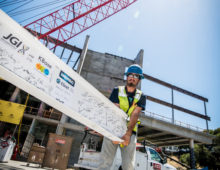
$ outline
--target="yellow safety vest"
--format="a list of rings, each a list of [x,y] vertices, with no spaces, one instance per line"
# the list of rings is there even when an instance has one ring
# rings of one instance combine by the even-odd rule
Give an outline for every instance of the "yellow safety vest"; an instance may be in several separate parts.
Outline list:
[[[126,92],[125,87],[126,86],[121,86],[117,87],[119,88],[119,95],[118,93],[119,101],[120,109],[121,109],[126,113],[128,114],[129,118],[130,121],[131,114],[137,106],[137,102],[140,100],[142,92],[140,90],[136,89],[136,91],[133,102],[131,107],[129,109],[129,103]],[[135,132],[137,132],[137,124],[136,124],[133,130]],[[128,122],[129,124],[129,121]]]

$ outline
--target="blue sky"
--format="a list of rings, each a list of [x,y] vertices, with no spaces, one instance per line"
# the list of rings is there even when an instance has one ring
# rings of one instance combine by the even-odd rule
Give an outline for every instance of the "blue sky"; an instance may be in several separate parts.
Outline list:
[[[126,9],[82,33],[68,42],[81,48],[82,49],[86,34],[90,35],[89,45],[89,49],[105,53],[106,52],[131,59],[135,58],[140,49],[144,49],[144,64],[143,69],[145,73],[162,80],[207,98],[209,99],[207,106],[207,112],[211,119],[208,126],[212,129],[220,127],[220,116],[218,116],[220,109],[220,79],[218,75],[220,72],[219,64],[220,66],[220,0],[139,0]],[[171,103],[171,90],[146,80],[142,81],[142,88],[145,93],[152,96],[160,98]],[[204,107],[203,102],[181,94],[174,91],[174,103],[200,113],[204,115]],[[206,128],[205,121],[198,118],[175,111],[175,119],[179,121],[203,128]],[[166,117],[171,117],[171,109],[149,102],[148,101],[147,108],[150,112],[158,113]],[[12,13],[41,3],[45,3],[47,1],[39,2],[26,0],[27,5],[18,9],[14,9],[18,4],[2,7],[0,0],[0,6],[4,11]],[[38,18],[34,18],[21,23],[21,21],[33,15],[33,13],[39,13],[39,10],[30,13],[26,13],[22,15],[13,16],[14,19],[24,25]],[[45,11],[45,7],[40,10]],[[64,2],[70,2],[70,0]]]

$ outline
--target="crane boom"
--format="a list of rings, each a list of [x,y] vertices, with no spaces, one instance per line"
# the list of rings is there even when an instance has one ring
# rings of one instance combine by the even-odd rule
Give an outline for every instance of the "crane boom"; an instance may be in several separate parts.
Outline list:
[[[132,4],[138,0],[78,0],[66,6],[61,9],[47,15],[25,26],[31,32],[40,39],[43,40],[44,44],[48,43],[50,49],[57,48],[55,47],[65,42],[84,31],[104,20],[120,11],[124,9]]]

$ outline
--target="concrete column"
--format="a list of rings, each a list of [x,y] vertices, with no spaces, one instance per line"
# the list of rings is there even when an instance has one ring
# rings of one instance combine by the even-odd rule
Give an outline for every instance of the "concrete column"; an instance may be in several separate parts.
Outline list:
[[[84,62],[88,48],[88,45],[89,37],[87,34],[86,38],[82,52],[80,56],[80,60],[77,68],[77,72],[80,76]]]
[[[15,102],[16,99],[20,91],[20,90],[17,86],[13,93],[9,100],[9,101],[14,102]]]
[[[32,121],[30,128],[28,132],[28,134],[34,134],[34,131],[36,126],[37,120],[34,118]]]
[[[144,51],[145,50],[141,49],[138,54],[134,60],[135,64],[137,64],[141,66],[142,68],[143,66],[143,61]],[[137,87],[139,89],[141,89],[141,83],[139,83]]]
[[[89,37],[87,34],[86,38],[82,52],[80,56],[80,60],[77,68],[77,72],[80,76],[82,69],[83,65],[86,55],[88,49],[88,45]],[[67,122],[68,118],[65,114],[62,114],[62,116],[60,122],[57,127],[56,132],[56,134],[62,135],[64,130],[63,124],[66,122]]]
[[[66,121],[67,122],[68,117],[64,114],[63,113],[60,121],[58,125],[56,130],[56,134],[61,135],[63,134],[64,129],[63,125]]]
[[[34,118],[32,121],[32,122],[27,135],[22,149],[21,155],[25,157],[28,157],[28,154],[34,141],[33,135],[34,136],[35,129],[37,122],[38,121]]]
[[[41,102],[38,112],[38,114],[37,115],[41,117],[42,117],[43,113],[45,109],[46,104],[43,102]]]
[[[194,149],[194,140],[192,139],[190,139],[190,165],[191,169],[195,169],[195,162]]]
[[[142,68],[143,66],[143,61],[144,51],[145,50],[141,49],[138,54],[134,60],[135,64],[139,64]]]

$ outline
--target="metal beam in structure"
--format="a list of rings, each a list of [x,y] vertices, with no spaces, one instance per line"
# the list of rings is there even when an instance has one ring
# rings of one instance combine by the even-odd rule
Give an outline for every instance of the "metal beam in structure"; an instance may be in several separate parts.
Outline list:
[[[59,40],[54,40],[56,39],[51,36],[49,36],[49,40],[50,39],[53,41],[49,43],[52,43],[56,41],[59,43],[61,43],[59,46],[63,47],[67,49],[72,50],[76,52],[81,53],[82,51],[83,50],[75,46],[73,46],[67,43],[59,42]],[[26,28],[32,35],[36,35],[36,33],[39,37],[40,34],[36,32],[33,32],[33,30],[31,30],[27,28]]]
[[[180,92],[184,94],[186,94],[190,96],[206,102],[208,102],[208,99],[201,96],[188,91],[178,87],[171,84],[158,79],[153,77],[146,74],[144,74],[144,77],[149,80],[155,82],[164,86]]]
[[[74,51],[72,50],[70,55],[66,63],[68,65]]]
[[[199,113],[189,110],[179,106],[175,105],[159,99],[149,96],[147,96],[147,99],[153,102],[167,106],[183,112],[199,117],[206,120],[210,120],[210,117],[206,115],[203,115]]]

